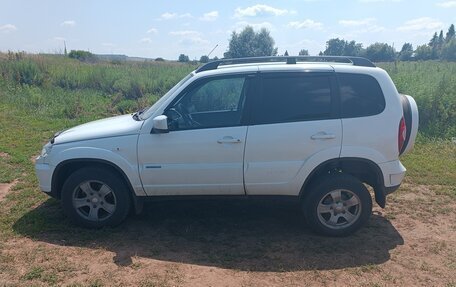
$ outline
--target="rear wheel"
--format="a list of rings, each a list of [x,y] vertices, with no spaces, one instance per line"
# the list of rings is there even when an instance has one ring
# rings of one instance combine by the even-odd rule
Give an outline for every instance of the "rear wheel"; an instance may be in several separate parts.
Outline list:
[[[364,225],[368,220],[372,212],[372,199],[366,187],[356,178],[350,175],[344,174],[336,174],[319,179],[315,183],[311,185],[307,191],[308,195],[305,199],[303,205],[304,211],[307,221],[312,229],[321,234],[332,236],[343,236],[348,235],[354,232]]]
[[[85,227],[115,226],[121,223],[127,216],[130,206],[130,200],[127,187],[124,181],[115,174],[107,170],[89,167],[78,170],[69,176],[65,182],[62,189],[62,204],[66,215],[74,222]]]

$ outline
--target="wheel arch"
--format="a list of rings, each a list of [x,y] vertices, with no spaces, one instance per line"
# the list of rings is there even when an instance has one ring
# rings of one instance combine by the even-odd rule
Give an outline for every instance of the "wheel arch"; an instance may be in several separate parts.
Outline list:
[[[305,180],[299,195],[300,199],[304,200],[308,193],[307,189],[311,184],[314,181],[322,176],[329,175],[332,173],[344,173],[349,174],[359,179],[360,181],[369,185],[374,189],[375,199],[378,204],[382,207],[384,207],[386,203],[386,197],[385,193],[383,173],[379,166],[374,162],[368,159],[352,157],[346,157],[344,158],[337,158],[328,160],[320,164],[315,168],[312,171]]]
[[[114,163],[107,160],[102,159],[86,158],[79,158],[75,159],[68,159],[63,161],[58,164],[54,170],[52,177],[51,184],[51,195],[59,200],[61,196],[61,190],[64,183],[69,176],[75,171],[85,167],[98,167],[109,170],[120,176],[127,185],[129,195],[132,202],[134,206],[136,213],[140,212],[142,208],[142,200],[135,193],[132,184],[128,177],[122,169]]]

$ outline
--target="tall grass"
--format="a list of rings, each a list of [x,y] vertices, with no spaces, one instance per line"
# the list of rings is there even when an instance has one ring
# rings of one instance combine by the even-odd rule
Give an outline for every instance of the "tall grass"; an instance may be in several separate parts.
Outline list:
[[[431,137],[443,137],[445,138],[456,137],[456,63],[449,62],[428,61],[424,62],[413,62],[383,63],[379,65],[386,70],[392,78],[399,92],[413,96],[417,102],[419,108],[420,118],[420,131],[425,135]]]
[[[11,54],[0,54],[0,88],[6,90],[0,101],[17,109],[57,118],[70,118],[99,117],[112,114],[129,112],[153,103],[183,77],[197,67],[193,65],[168,62],[110,63],[105,62],[85,63],[62,56]],[[387,70],[400,92],[412,95],[417,101],[420,112],[420,131],[424,136],[445,138],[456,137],[456,63],[428,61],[421,62],[382,63],[378,65]]]
[[[101,62],[93,64],[86,63],[60,56],[33,55],[14,58],[0,58],[1,86],[9,88],[9,100],[16,103],[17,107],[48,110],[55,116],[66,116],[73,117],[78,116],[78,110],[84,110],[91,109],[95,103],[103,104],[106,108],[100,110],[104,113],[124,113],[152,103],[165,93],[184,76],[196,67],[177,63],[155,62],[113,64],[105,62]],[[52,111],[53,107],[57,108]]]

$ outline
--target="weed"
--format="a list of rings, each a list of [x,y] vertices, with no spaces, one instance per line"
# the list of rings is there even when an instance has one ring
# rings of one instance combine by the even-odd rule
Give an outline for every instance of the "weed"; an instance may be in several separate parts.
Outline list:
[[[44,270],[42,267],[33,267],[31,270],[24,275],[23,274],[23,279],[26,280],[32,280],[39,279],[42,277]]]

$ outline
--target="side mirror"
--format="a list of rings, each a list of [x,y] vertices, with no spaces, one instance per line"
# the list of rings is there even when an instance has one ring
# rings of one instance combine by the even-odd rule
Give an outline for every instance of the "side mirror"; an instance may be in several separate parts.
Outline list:
[[[169,132],[168,125],[168,120],[167,116],[163,115],[162,115],[155,117],[153,120],[153,132],[156,133],[167,133]]]

